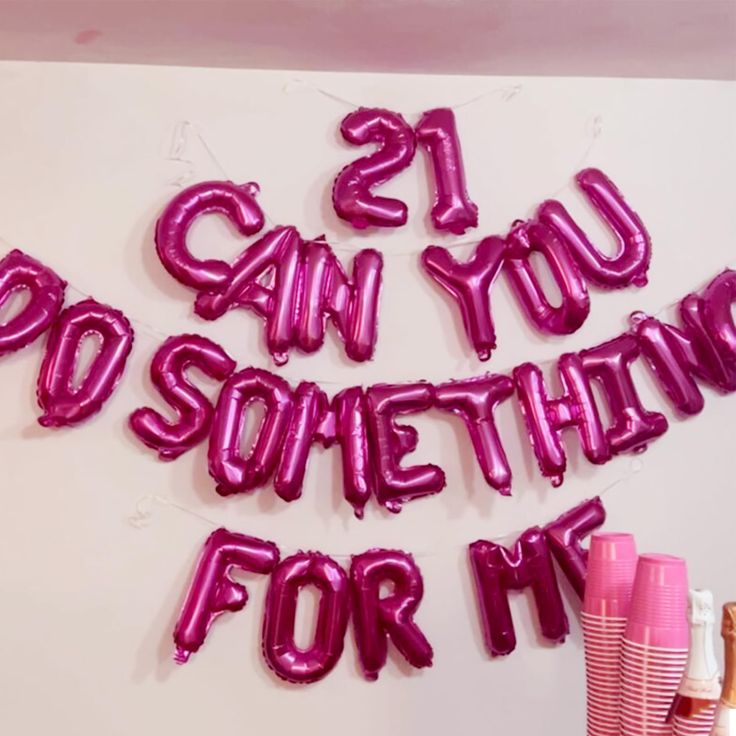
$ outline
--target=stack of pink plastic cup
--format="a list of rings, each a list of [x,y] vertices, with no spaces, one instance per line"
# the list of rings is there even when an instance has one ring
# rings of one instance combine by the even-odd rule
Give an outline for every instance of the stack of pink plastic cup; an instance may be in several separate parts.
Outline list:
[[[622,645],[621,668],[621,735],[626,736],[672,736],[672,726],[665,721],[684,671],[688,655],[689,631],[686,617],[688,588],[686,563],[683,559],[666,555],[647,554],[640,556],[636,571],[628,621]]]
[[[587,697],[587,736],[620,736],[620,653],[628,615],[637,560],[635,541],[631,534],[598,533],[592,535],[589,550],[585,592],[581,615],[585,646]]]
[[[684,717],[676,715],[672,718],[673,736],[711,736],[716,708],[715,704],[707,706],[703,711],[689,717]]]

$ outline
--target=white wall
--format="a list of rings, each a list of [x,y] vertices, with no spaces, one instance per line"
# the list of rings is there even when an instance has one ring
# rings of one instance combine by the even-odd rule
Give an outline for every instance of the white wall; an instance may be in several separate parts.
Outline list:
[[[648,404],[672,417],[670,430],[643,455],[637,475],[626,456],[598,469],[583,463],[571,440],[571,467],[564,486],[554,490],[540,478],[511,405],[500,410],[500,427],[515,471],[515,496],[505,500],[483,483],[463,429],[438,413],[419,418],[419,460],[433,459],[446,469],[449,485],[441,495],[408,504],[398,517],[370,508],[362,524],[341,499],[337,451],[315,451],[302,501],[286,506],[266,488],[247,497],[219,498],[206,472],[204,447],[165,465],[135,441],[124,425],[131,409],[156,400],[145,376],[158,341],[139,330],[123,383],[101,416],[78,428],[52,432],[36,425],[35,384],[41,344],[0,361],[0,390],[3,487],[0,520],[0,729],[12,734],[195,734],[245,730],[268,734],[432,736],[478,733],[581,733],[584,701],[581,635],[571,606],[571,638],[559,649],[538,642],[525,596],[514,598],[519,644],[510,658],[491,662],[483,652],[465,552],[468,542],[541,523],[623,478],[605,497],[611,528],[635,531],[641,548],[686,555],[694,584],[713,588],[719,601],[733,594],[733,400],[706,390],[706,410],[688,421],[676,420],[642,368],[637,376]],[[428,107],[461,103],[485,91],[521,85],[515,97],[492,94],[457,110],[470,190],[481,209],[480,234],[503,233],[513,219],[528,215],[542,199],[557,194],[596,235],[604,234],[570,182],[583,163],[601,166],[619,185],[651,231],[654,247],[649,287],[613,293],[592,290],[592,315],[580,331],[567,339],[545,339],[528,328],[502,282],[493,297],[500,345],[489,367],[500,372],[527,358],[540,362],[616,335],[633,309],[656,311],[706,282],[735,257],[735,103],[733,83],[305,74],[190,69],[0,64],[0,236],[39,258],[80,289],[169,334],[196,329],[222,342],[241,363],[269,367],[257,318],[241,311],[209,325],[191,317],[191,293],[172,281],[157,262],[152,245],[152,223],[189,165],[166,160],[174,127],[183,119],[195,122],[230,178],[261,182],[263,207],[276,222],[296,224],[307,237],[325,232],[334,240],[380,247],[386,257],[379,346],[372,364],[349,365],[333,338],[317,356],[292,358],[282,375],[344,385],[419,378],[436,381],[481,372],[449,303],[418,269],[416,252],[438,238],[425,227],[428,196],[423,160],[385,189],[408,201],[413,217],[404,231],[356,236],[338,222],[330,207],[329,186],[336,171],[356,154],[337,139],[338,123],[350,108],[315,91],[315,86],[362,104],[387,106],[411,116]],[[375,685],[361,680],[350,636],[341,662],[324,682],[299,689],[275,681],[262,660],[258,641],[266,579],[252,579],[248,609],[217,622],[204,648],[182,669],[172,665],[170,635],[196,556],[210,526],[177,510],[155,507],[151,525],[140,531],[127,522],[144,494],[160,494],[229,528],[276,540],[286,553],[302,546],[344,555],[374,546],[402,547],[418,555],[427,589],[418,619],[435,647],[435,667],[415,674],[393,659]],[[233,255],[238,249],[218,223],[207,223],[198,232],[196,250]],[[221,175],[195,138],[181,157],[191,159],[191,182]]]

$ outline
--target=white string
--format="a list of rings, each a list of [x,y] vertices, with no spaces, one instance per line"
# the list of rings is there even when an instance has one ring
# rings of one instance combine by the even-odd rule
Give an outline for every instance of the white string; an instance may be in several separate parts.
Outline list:
[[[589,121],[586,127],[590,128],[590,140],[588,145],[577,164],[573,170],[578,172],[584,169],[592,153],[594,147],[597,141],[603,132],[603,116],[599,114],[592,117]],[[552,199],[556,198],[558,195],[569,187],[569,183],[563,185],[558,189],[554,191],[550,197]]]
[[[366,107],[353,101],[338,95],[324,88],[315,85],[300,78],[293,78],[286,83],[282,89],[285,95],[298,91],[305,90],[315,93],[340,104],[355,109]],[[523,84],[517,84],[498,87],[482,92],[454,105],[444,106],[452,110],[460,109],[475,103],[490,96],[499,95],[504,102],[509,102],[522,92]],[[422,114],[426,110],[420,110],[405,114],[414,116]]]
[[[143,529],[151,526],[154,520],[153,510],[155,503],[167,508],[171,508],[195,518],[213,529],[227,527],[225,523],[218,522],[172,500],[167,497],[156,494],[148,494],[141,497],[136,504],[135,513],[128,517],[128,522],[137,529]],[[620,485],[626,483],[643,469],[643,462],[641,458],[637,457],[631,459],[626,474],[606,486],[597,494],[597,498],[602,498]],[[515,540],[519,538],[524,530],[517,530],[487,538],[487,540],[500,544],[509,539]],[[430,552],[411,553],[417,558],[435,556],[438,551],[436,547]],[[355,553],[345,553],[325,552],[328,556],[336,558],[349,558]],[[468,545],[452,545],[448,547],[443,547],[443,551],[449,549],[463,549]],[[295,552],[297,548],[283,550],[288,554]]]

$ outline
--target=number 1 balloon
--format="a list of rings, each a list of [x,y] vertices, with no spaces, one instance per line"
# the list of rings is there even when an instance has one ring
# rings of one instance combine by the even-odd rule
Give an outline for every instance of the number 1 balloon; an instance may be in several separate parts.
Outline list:
[[[460,144],[456,128],[454,112],[448,108],[437,108],[424,113],[416,129],[417,140],[428,152],[432,165],[436,189],[435,200],[431,213],[431,218],[435,229],[448,231],[461,236],[467,229],[476,227],[478,223],[478,208],[471,200],[466,189],[464,168]]]

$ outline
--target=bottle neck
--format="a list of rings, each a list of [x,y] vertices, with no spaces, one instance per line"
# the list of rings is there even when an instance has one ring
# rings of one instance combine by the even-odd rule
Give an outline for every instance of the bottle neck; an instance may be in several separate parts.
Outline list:
[[[690,648],[686,673],[686,677],[702,681],[714,679],[718,673],[718,666],[715,653],[714,632],[714,624],[710,622],[703,622],[691,625],[690,636]]]
[[[725,668],[722,688],[721,701],[729,707],[736,708],[736,635],[731,635],[724,637],[725,653]]]

